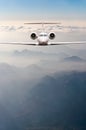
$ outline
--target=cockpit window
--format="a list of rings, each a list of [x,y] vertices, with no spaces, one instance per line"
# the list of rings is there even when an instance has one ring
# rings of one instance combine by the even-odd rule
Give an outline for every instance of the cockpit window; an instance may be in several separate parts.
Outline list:
[[[43,34],[38,35],[41,36],[43,36]]]
[[[40,34],[39,36],[41,37],[42,36],[47,36],[47,34]]]
[[[47,36],[45,33],[44,36]]]

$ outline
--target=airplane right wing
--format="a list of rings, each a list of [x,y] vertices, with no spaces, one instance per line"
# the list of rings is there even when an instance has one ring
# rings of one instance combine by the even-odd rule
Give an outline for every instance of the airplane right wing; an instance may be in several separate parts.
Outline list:
[[[20,45],[33,46],[37,46],[38,44],[34,42],[30,43],[32,42],[24,42],[26,43],[18,42],[9,42],[7,43],[0,43],[2,45]]]

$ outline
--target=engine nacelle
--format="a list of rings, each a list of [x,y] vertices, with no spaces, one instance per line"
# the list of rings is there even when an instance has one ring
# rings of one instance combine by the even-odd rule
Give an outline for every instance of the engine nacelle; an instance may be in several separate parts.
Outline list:
[[[31,35],[31,39],[35,40],[37,37],[36,33],[32,33]]]
[[[50,33],[49,35],[49,39],[53,40],[55,38],[55,34],[54,33]]]

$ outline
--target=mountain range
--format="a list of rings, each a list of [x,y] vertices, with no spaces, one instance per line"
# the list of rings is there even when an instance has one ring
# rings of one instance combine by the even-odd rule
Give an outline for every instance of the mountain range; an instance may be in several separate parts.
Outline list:
[[[14,78],[6,80],[6,86],[0,87],[0,129],[3,130],[10,130],[8,129],[17,130],[39,130],[37,129],[44,130],[50,130],[54,129],[59,130],[73,130],[71,129],[78,130],[85,130],[86,128],[86,72],[72,71],[68,71],[70,72],[63,72],[55,73],[52,75],[44,75],[46,76],[40,78],[40,80],[36,83],[32,85],[28,80],[22,79],[23,80],[20,84],[19,78],[17,81],[17,77],[14,81]]]
[[[77,56],[69,56],[71,57],[67,57],[63,59],[63,61],[68,62],[86,62],[86,60],[83,59]]]

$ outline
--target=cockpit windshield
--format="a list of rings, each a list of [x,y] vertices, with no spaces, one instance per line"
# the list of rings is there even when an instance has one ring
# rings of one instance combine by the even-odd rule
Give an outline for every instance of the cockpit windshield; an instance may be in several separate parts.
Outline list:
[[[40,34],[39,36],[41,37],[46,36],[48,35],[46,34]]]

